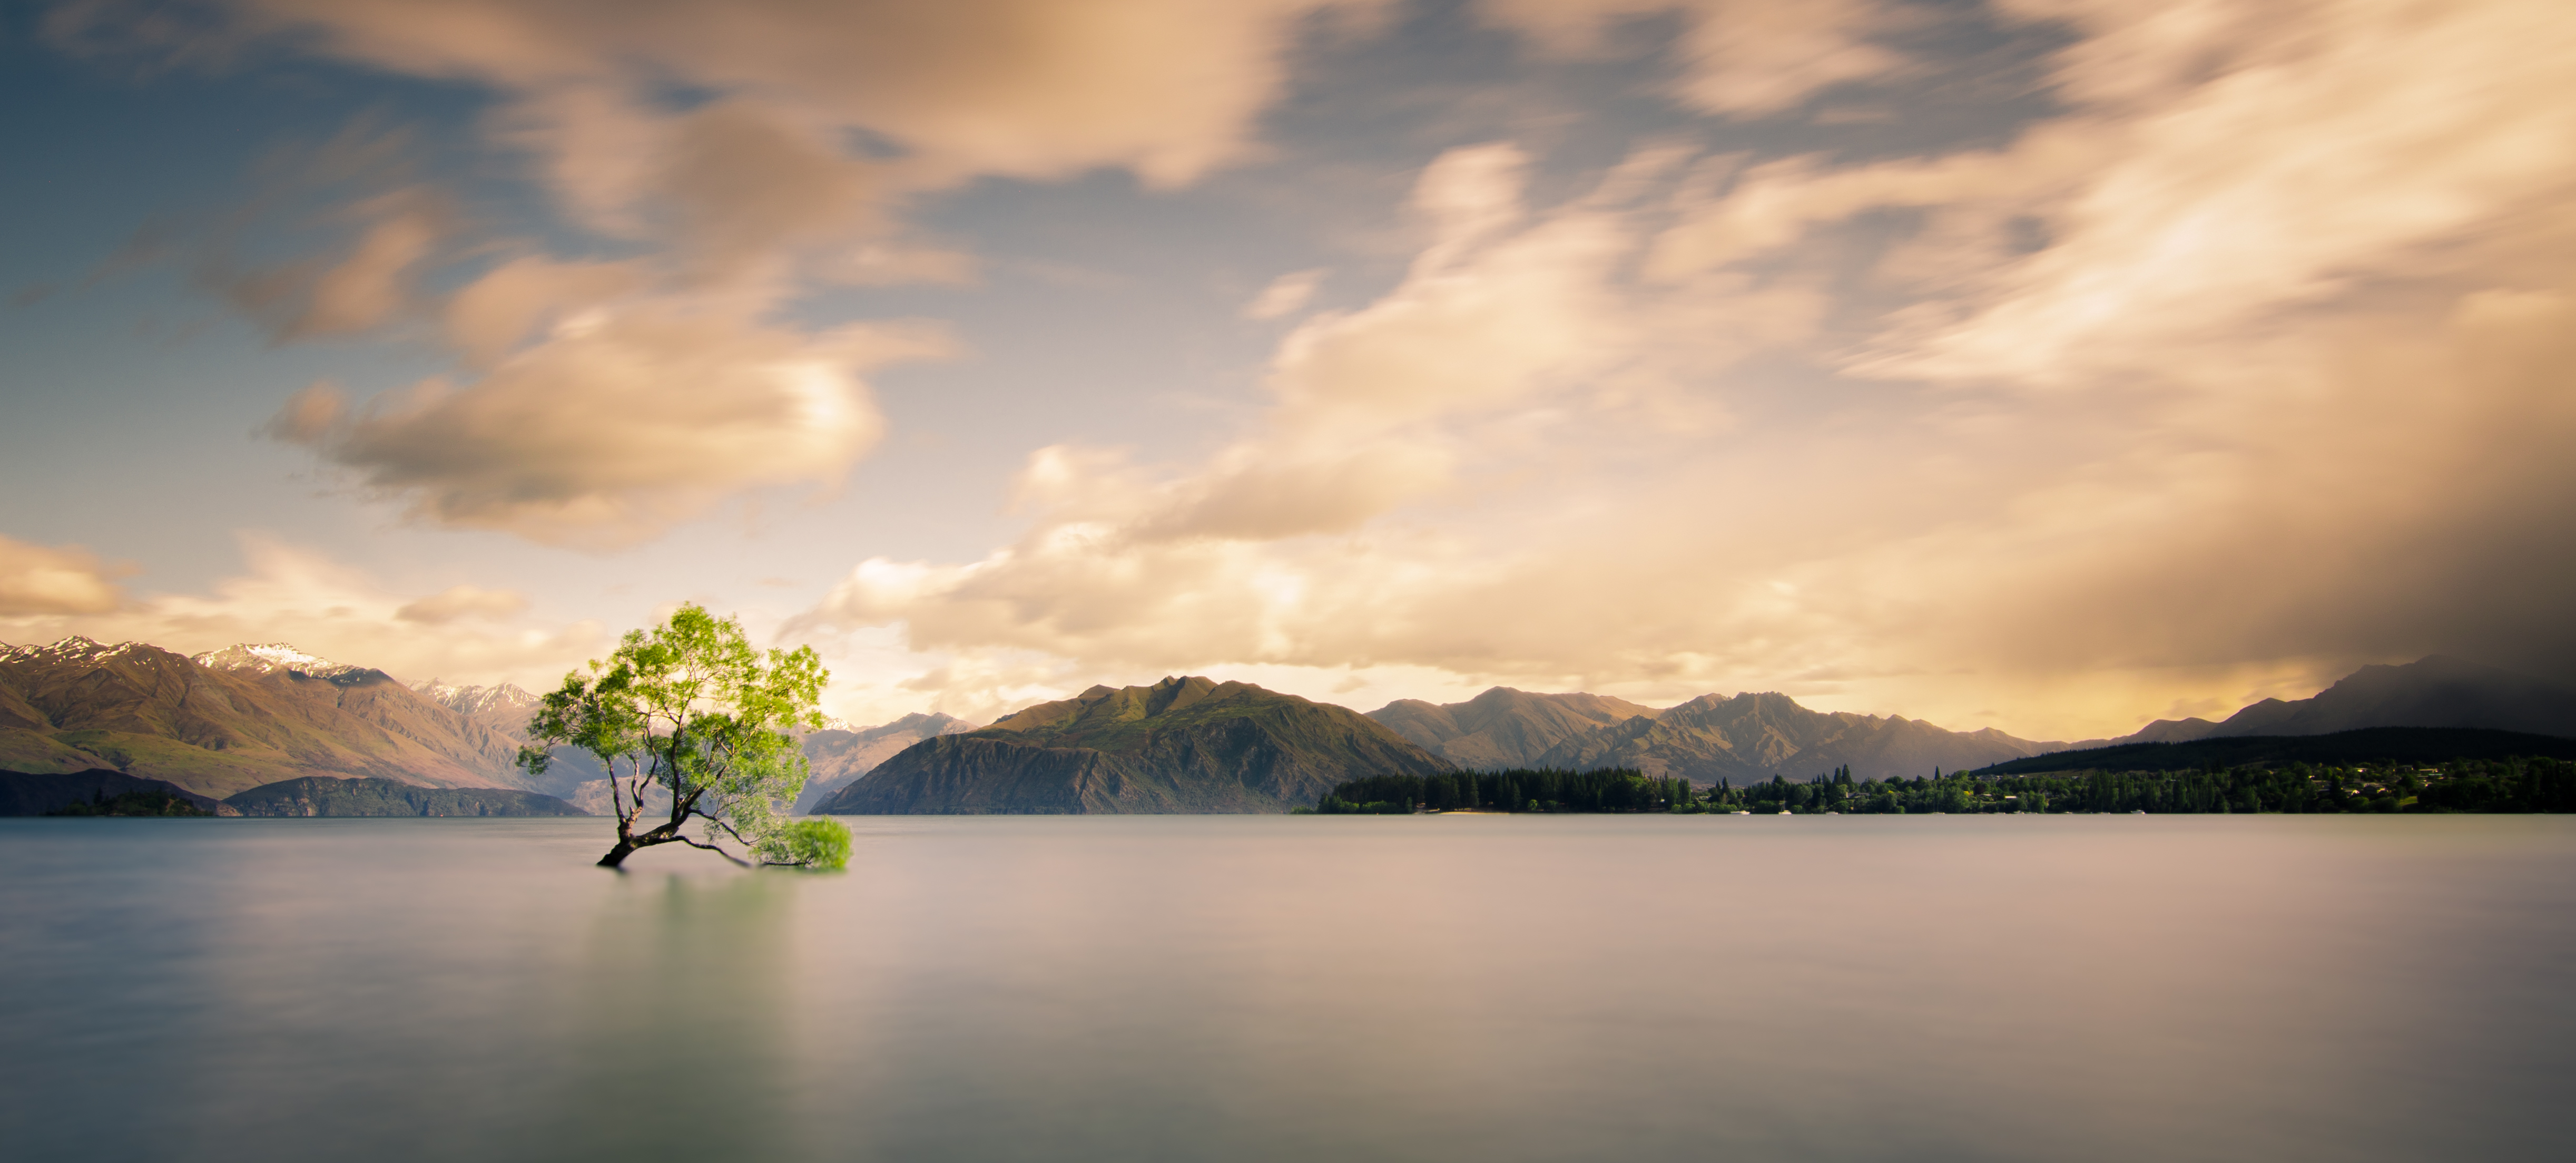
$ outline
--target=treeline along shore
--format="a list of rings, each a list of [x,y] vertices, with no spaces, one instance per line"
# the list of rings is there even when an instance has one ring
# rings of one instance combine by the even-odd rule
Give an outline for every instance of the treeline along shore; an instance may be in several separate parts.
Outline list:
[[[1321,799],[1313,814],[1408,814],[1417,812],[1866,814],[2085,813],[2576,813],[2576,762],[2546,756],[2493,759],[2336,765],[2308,763],[2169,771],[2077,771],[2028,775],[1970,772],[1915,778],[1855,779],[1847,767],[1797,782],[1784,776],[1738,788],[1725,781],[1704,790],[1680,779],[1658,779],[1631,768],[1588,771],[1522,770],[1374,776],[1342,783]]]
[[[218,800],[163,781],[138,778],[115,772],[31,773],[0,771],[0,816],[212,817],[217,816],[408,816],[431,817],[578,816],[588,814],[566,801],[536,793],[504,788],[434,788],[381,779],[298,778],[255,787]]]
[[[1653,812],[1707,810],[1688,780],[1651,778],[1634,769],[1565,770],[1513,769],[1493,772],[1462,772],[1424,776],[1380,775],[1341,783],[1319,801],[1312,814],[1406,814],[1418,811],[1557,812]]]

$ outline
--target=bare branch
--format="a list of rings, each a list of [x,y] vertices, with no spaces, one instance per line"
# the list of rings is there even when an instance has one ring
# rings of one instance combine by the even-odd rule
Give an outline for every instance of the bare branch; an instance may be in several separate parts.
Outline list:
[[[714,852],[741,867],[749,868],[754,866],[716,845],[703,843],[683,835],[674,835],[671,840],[705,850]]]
[[[711,827],[719,829],[747,848],[756,848],[757,844],[743,836],[731,823],[720,818],[700,812],[700,816],[708,821]]]

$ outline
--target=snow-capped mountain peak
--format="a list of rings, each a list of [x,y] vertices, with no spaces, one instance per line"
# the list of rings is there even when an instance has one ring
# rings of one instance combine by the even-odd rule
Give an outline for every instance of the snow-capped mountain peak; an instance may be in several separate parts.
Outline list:
[[[449,684],[434,678],[412,686],[414,692],[457,713],[473,715],[491,711],[520,711],[534,708],[539,701],[537,697],[514,684],[504,683],[489,686]]]
[[[333,662],[301,651],[285,643],[241,644],[192,656],[192,661],[207,668],[268,674],[284,671],[299,672],[312,677],[327,678],[356,671],[363,668]]]
[[[131,641],[109,646],[83,636],[73,635],[49,644],[32,644],[13,646],[0,651],[0,661],[40,661],[53,662],[76,661],[97,661],[151,648],[147,644]]]

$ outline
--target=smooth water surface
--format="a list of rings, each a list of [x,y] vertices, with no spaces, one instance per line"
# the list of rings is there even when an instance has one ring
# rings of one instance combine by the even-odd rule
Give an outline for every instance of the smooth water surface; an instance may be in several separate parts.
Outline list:
[[[2514,817],[1446,817],[861,818],[849,874],[736,873],[705,853],[653,851],[622,875],[588,867],[608,840],[603,820],[0,820],[0,1139],[10,1160],[1969,1160],[2576,1159],[2566,1097],[2576,1078],[2576,820]]]

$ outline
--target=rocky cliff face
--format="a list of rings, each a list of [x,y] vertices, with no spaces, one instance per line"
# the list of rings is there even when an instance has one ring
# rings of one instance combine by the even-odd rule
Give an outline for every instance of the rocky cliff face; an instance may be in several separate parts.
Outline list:
[[[1382,725],[1346,709],[1273,692],[1249,684],[1171,677],[1149,687],[1094,688],[1073,699],[1033,706],[978,731],[929,739],[909,747],[821,804],[819,812],[855,814],[1015,812],[1277,812],[1311,804],[1340,781],[1371,774],[1428,774],[1451,766]]]

